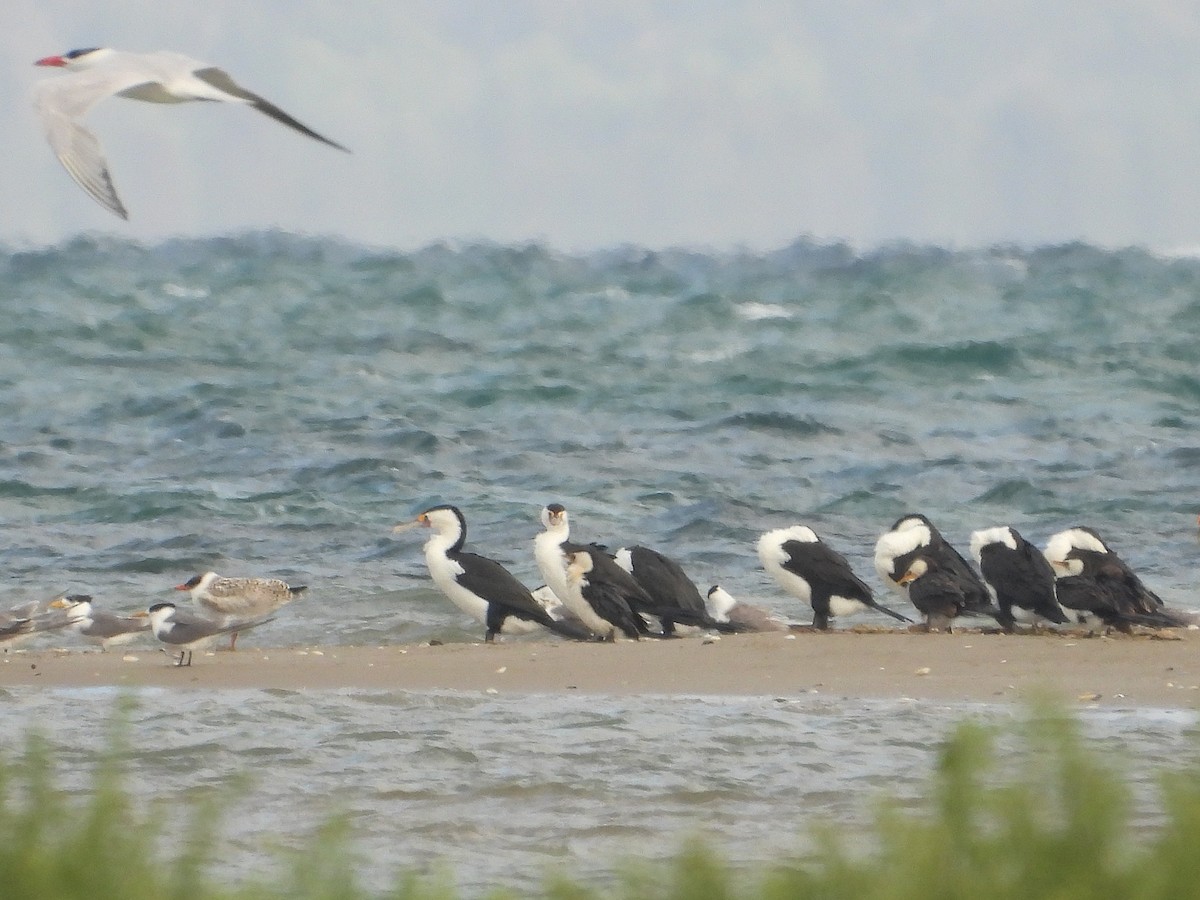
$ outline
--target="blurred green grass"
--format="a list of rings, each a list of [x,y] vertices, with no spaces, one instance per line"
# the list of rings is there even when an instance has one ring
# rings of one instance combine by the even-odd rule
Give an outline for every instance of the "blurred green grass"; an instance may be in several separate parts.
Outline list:
[[[681,848],[671,864],[657,868],[629,861],[609,884],[584,885],[563,874],[548,876],[541,895],[549,900],[783,900],[792,898],[908,900],[1067,900],[1099,898],[1200,898],[1200,777],[1193,760],[1162,776],[1159,802],[1162,823],[1150,828],[1133,825],[1131,797],[1114,761],[1088,745],[1077,722],[1059,708],[1034,704],[1018,726],[1017,748],[998,758],[998,730],[967,722],[958,726],[942,746],[924,798],[902,805],[884,797],[871,827],[851,831],[831,824],[814,827],[815,851],[750,875],[724,862],[718,848],[695,842]],[[223,798],[219,793],[189,800],[185,809],[145,807],[126,789],[124,717],[119,707],[110,726],[107,750],[95,761],[90,789],[74,796],[57,787],[55,749],[33,731],[26,737],[23,752],[0,758],[0,897],[10,900],[163,900],[256,900],[262,898],[329,900],[456,900],[450,882],[399,872],[393,888],[383,894],[368,892],[358,882],[352,834],[345,820],[333,819],[321,826],[302,850],[281,858],[277,871],[236,885],[213,872],[219,849]],[[489,898],[511,900],[528,896],[498,887]],[[183,819],[167,829],[164,814]]]

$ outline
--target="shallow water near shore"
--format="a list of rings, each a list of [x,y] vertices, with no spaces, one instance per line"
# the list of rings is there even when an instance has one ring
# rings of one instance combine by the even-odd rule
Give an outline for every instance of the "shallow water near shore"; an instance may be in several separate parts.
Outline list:
[[[54,744],[63,787],[84,790],[120,695],[135,698],[127,735],[127,769],[133,794],[170,806],[222,785],[226,794],[218,870],[232,878],[270,874],[280,848],[300,846],[330,815],[348,815],[364,885],[384,889],[399,869],[449,873],[467,897],[497,886],[532,892],[555,870],[592,884],[602,882],[629,860],[661,861],[672,857],[690,836],[703,835],[735,868],[746,873],[805,853],[809,828],[820,823],[862,826],[885,795],[910,804],[923,795],[940,745],[952,727],[967,718],[1011,729],[1028,711],[1017,706],[833,699],[815,694],[797,699],[700,697],[506,696],[447,693],[139,690],[135,692],[13,689],[0,694],[8,718],[33,723]],[[1156,821],[1156,774],[1194,757],[1196,713],[1179,710],[1084,710],[1078,714],[1086,730],[1136,789],[1141,824]],[[1009,733],[999,745],[1014,752],[1005,765],[1020,766],[1020,742]],[[7,728],[0,744],[10,753],[24,742]]]

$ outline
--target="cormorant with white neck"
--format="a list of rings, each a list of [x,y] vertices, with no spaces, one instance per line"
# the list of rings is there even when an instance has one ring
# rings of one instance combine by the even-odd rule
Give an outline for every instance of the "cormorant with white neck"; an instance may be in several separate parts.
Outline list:
[[[664,636],[674,636],[677,624],[698,628],[711,628],[718,623],[710,615],[699,590],[677,562],[648,547],[636,545],[618,549],[614,556],[617,564],[630,573],[640,586],[661,606],[681,609],[687,614],[686,618],[674,618],[669,613],[659,617]]]
[[[615,641],[618,633],[636,641],[647,629],[644,621],[629,605],[624,584],[611,580],[611,572],[619,570],[601,549],[573,545],[567,554],[568,564],[566,571],[567,582],[565,603],[588,628],[606,641]]]
[[[956,573],[940,568],[940,561],[931,556],[919,555],[910,559],[907,569],[900,575],[899,584],[907,588],[910,601],[925,617],[925,630],[952,633],[954,622],[960,615],[971,615],[963,581]]]
[[[543,628],[567,638],[582,640],[592,639],[593,635],[579,623],[555,620],[523,584],[497,561],[463,550],[467,532],[464,514],[454,505],[439,505],[426,510],[417,516],[415,523],[434,530],[424,547],[425,558],[433,581],[456,606],[486,626],[485,642],[492,642],[498,634],[524,634]],[[396,525],[395,531],[406,530],[411,524]]]
[[[571,589],[566,583],[566,560],[573,551],[587,550],[592,560],[591,578],[599,580],[621,594],[624,602],[637,614],[639,634],[650,635],[642,616],[650,616],[662,622],[664,636],[674,636],[674,623],[696,628],[735,631],[737,626],[715,621],[708,613],[701,599],[699,610],[678,606],[676,593],[666,589],[660,594],[652,590],[637,577],[637,573],[630,574],[629,550],[622,550],[614,557],[602,544],[579,544],[569,540],[570,528],[568,512],[562,504],[552,502],[543,509],[541,517],[545,530],[535,537],[535,556],[543,578],[552,591],[570,593]],[[653,551],[646,551],[647,556],[638,555],[638,559],[649,559]]]
[[[545,529],[534,537],[534,556],[545,585],[550,589],[559,600],[564,602],[568,591],[566,575],[567,558],[562,546],[570,537],[569,515],[565,507],[559,503],[550,503],[542,509],[540,518]]]
[[[812,529],[802,524],[765,532],[756,545],[763,568],[787,591],[813,609],[813,627],[820,630],[828,630],[830,618],[874,609],[900,621],[912,623],[907,617],[877,603],[870,588],[854,574],[847,560],[819,538]]]
[[[927,517],[918,513],[900,517],[878,540],[875,548],[874,565],[881,579],[902,596],[909,596],[909,590],[899,579],[909,570],[911,562],[919,555],[937,567],[939,579],[952,578],[957,580],[968,609],[973,612],[1000,620],[1004,617],[1001,611],[993,602],[990,592],[980,577],[956,549],[950,545]]]
[[[1066,624],[1068,619],[1057,599],[1054,570],[1042,552],[1008,525],[973,531],[969,548],[978,563],[984,579],[994,592],[1002,615],[996,620],[1007,630],[1012,632],[1018,620],[1036,626],[1043,622]]]
[[[1080,623],[1094,627],[1101,625],[1129,633],[1135,623],[1159,628],[1184,626],[1190,623],[1188,615],[1166,608],[1159,596],[1147,588],[1132,570],[1106,543],[1093,528],[1077,526],[1052,535],[1043,553],[1057,575],[1056,588],[1059,601]]]

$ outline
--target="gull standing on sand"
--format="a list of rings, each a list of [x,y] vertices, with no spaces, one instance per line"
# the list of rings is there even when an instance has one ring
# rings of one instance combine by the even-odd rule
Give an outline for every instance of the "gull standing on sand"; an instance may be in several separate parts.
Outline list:
[[[156,639],[168,647],[178,649],[180,655],[174,664],[178,667],[184,666],[186,657],[186,666],[192,666],[192,651],[210,646],[217,637],[237,631],[247,630],[274,620],[270,618],[253,621],[239,621],[229,624],[225,624],[204,618],[190,616],[179,611],[174,603],[164,602],[152,605],[147,611],[151,629]]]
[[[44,601],[31,601],[0,612],[0,640],[5,652],[40,633],[66,627],[69,623],[68,618],[56,609],[52,611]]]
[[[4,643],[5,653],[11,647],[31,637],[35,632],[33,620],[38,611],[40,605],[36,600],[5,611],[0,611],[0,643]]]
[[[255,577],[225,577],[210,571],[195,576],[183,583],[175,586],[175,590],[189,592],[193,601],[202,613],[223,624],[229,624],[235,620],[243,621],[263,619],[275,612],[307,590],[306,585],[292,586],[279,579]],[[230,650],[236,650],[237,631],[232,631]]]
[[[89,595],[68,595],[58,598],[49,604],[50,609],[62,609],[67,617],[69,628],[105,650],[114,645],[127,643],[151,628],[148,612],[140,611],[126,616],[96,609]]]
[[[136,53],[105,48],[85,48],[37,60],[34,65],[63,68],[68,76],[37,83],[34,102],[53,152],[73,179],[97,202],[125,220],[129,216],[117,194],[98,139],[79,122],[94,105],[107,97],[118,96],[154,103],[179,103],[191,101],[217,101],[244,104],[315,140],[348,153],[348,149],[320,135],[263,98],[243,88],[221,69],[173,52]]]

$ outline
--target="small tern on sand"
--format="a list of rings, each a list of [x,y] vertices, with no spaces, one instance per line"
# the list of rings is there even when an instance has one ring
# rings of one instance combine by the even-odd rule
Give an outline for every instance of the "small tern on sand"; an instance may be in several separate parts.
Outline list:
[[[767,632],[778,631],[785,632],[791,630],[791,626],[768,610],[736,599],[719,585],[714,585],[708,589],[706,597],[706,607],[714,620],[721,622],[730,622],[738,625],[742,632]]]
[[[35,613],[38,604],[35,602],[6,611],[0,611],[0,643],[5,644],[5,650],[14,645],[20,640],[26,639],[34,633],[32,617]]]
[[[89,595],[67,595],[50,602],[49,609],[62,609],[67,617],[68,626],[91,642],[98,643],[103,651],[111,646],[128,642],[150,629],[149,616],[144,610],[126,616],[96,609]]]
[[[273,620],[269,618],[250,621],[240,621],[228,624],[180,613],[174,603],[165,602],[152,605],[147,611],[154,637],[168,647],[177,649],[179,653],[175,666],[192,666],[192,651],[206,648],[219,636],[237,631],[244,631]]]
[[[114,95],[154,103],[179,103],[193,101],[214,101],[246,104],[306,136],[348,153],[348,149],[318,134],[260,96],[242,88],[224,70],[173,52],[136,53],[105,48],[86,48],[37,60],[34,65],[65,68],[69,77],[42,81],[36,87],[35,104],[51,147],[68,173],[92,198],[123,219],[129,216],[115,189],[98,139],[79,122],[97,102]]]
[[[234,621],[258,620],[270,615],[307,590],[307,586],[292,586],[281,580],[257,577],[224,577],[210,570],[176,586],[175,590],[189,592],[194,603],[204,615],[214,618],[222,624],[230,624]],[[232,631],[230,649],[236,650],[237,631]]]
[[[39,633],[66,627],[69,623],[68,618],[56,609],[51,611],[45,601],[31,601],[0,612],[0,644],[5,652]]]

